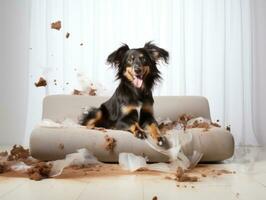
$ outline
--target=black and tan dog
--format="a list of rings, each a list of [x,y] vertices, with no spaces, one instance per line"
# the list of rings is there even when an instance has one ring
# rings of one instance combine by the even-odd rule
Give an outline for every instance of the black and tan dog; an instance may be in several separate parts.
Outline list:
[[[146,137],[146,133],[151,135],[152,138],[156,141],[159,146],[166,146],[166,139],[160,135],[157,122],[156,121],[153,114],[153,104],[154,102],[152,94],[153,85],[161,79],[160,72],[157,67],[158,61],[163,60],[166,64],[168,61],[169,55],[167,51],[158,47],[149,41],[143,48],[131,49],[125,44],[109,55],[107,61],[108,63],[117,68],[117,79],[121,81],[112,97],[98,108],[92,108],[86,113],[84,113],[79,123],[90,128],[97,127],[112,128],[129,131],[137,137],[142,139]]]

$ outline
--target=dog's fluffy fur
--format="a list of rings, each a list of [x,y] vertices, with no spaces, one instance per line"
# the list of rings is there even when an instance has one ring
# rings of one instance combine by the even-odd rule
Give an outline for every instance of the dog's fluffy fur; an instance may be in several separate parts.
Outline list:
[[[90,128],[97,127],[112,128],[130,131],[134,135],[139,138],[146,138],[146,133],[150,134],[153,139],[156,140],[158,145],[163,146],[166,144],[165,138],[161,136],[158,127],[158,125],[153,115],[153,101],[152,90],[154,85],[161,79],[160,72],[157,67],[158,62],[161,61],[168,62],[169,55],[167,51],[155,45],[151,42],[147,42],[143,48],[131,49],[125,44],[109,55],[106,61],[117,69],[117,79],[121,81],[112,97],[98,108],[91,108],[88,113],[84,113],[79,123]]]

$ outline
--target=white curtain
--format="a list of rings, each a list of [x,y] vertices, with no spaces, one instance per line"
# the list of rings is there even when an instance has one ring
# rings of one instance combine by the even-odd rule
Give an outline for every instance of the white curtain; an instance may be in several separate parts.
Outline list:
[[[41,118],[41,103],[44,96],[50,94],[70,94],[77,85],[77,73],[85,73],[92,81],[103,84],[112,94],[117,84],[114,80],[115,71],[105,64],[108,54],[125,42],[131,47],[142,47],[145,42],[152,40],[158,45],[168,50],[171,58],[169,65],[160,67],[163,75],[163,81],[154,91],[154,95],[202,95],[207,97],[209,101],[213,120],[219,120],[223,126],[230,125],[237,144],[258,144],[253,130],[251,92],[251,45],[250,4],[249,0],[102,0],[33,0],[31,10],[31,40],[29,96],[29,101],[27,121],[27,132],[26,141],[28,141],[29,134],[33,127]],[[34,81],[43,75],[49,82],[46,88],[35,88]],[[58,20],[62,20],[62,29],[58,31],[50,28],[50,24]],[[71,33],[68,40],[65,36],[67,32]]]

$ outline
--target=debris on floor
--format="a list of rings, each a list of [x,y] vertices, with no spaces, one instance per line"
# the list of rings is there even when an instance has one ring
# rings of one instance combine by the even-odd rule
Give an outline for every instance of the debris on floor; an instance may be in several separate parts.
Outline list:
[[[28,177],[33,180],[37,181],[48,178],[54,178],[58,177],[61,178],[90,177],[96,177],[101,176],[101,177],[133,174],[144,175],[150,175],[178,182],[177,187],[188,187],[188,186],[181,183],[203,181],[206,177],[213,178],[217,178],[223,175],[232,175],[237,172],[224,169],[220,169],[211,165],[204,165],[200,164],[194,168],[185,170],[180,167],[176,167],[172,165],[174,172],[167,163],[163,163],[147,164],[146,159],[141,156],[137,156],[133,154],[121,153],[119,157],[119,164],[105,164],[100,162],[86,149],[79,149],[76,153],[68,154],[65,159],[48,162],[34,160],[31,156],[26,153],[22,153],[23,156],[15,156],[14,160],[8,162],[7,158],[11,151],[7,156],[4,152],[5,157],[0,157],[0,172],[1,176],[18,177]],[[17,152],[28,152],[28,150],[15,144],[11,155],[17,155]],[[18,162],[15,158],[19,158]],[[189,186],[192,188],[195,186]]]
[[[51,163],[42,162],[38,162],[40,163],[37,163],[27,171],[28,174],[30,179],[37,181],[47,178],[49,178],[49,175],[51,171],[52,165]]]
[[[68,39],[70,35],[70,33],[68,31],[66,34],[66,38]]]
[[[69,154],[66,155],[65,159],[53,161],[49,163],[53,164],[50,172],[50,176],[53,177],[58,176],[63,172],[64,168],[75,165],[76,166],[84,166],[90,164],[97,164],[102,163],[98,161],[97,158],[92,155],[86,148],[77,150],[77,153],[73,153]]]
[[[61,28],[61,21],[60,20],[52,23],[51,24],[51,29],[55,29],[59,31]]]
[[[9,169],[9,168],[6,162],[0,162],[0,174],[4,173],[10,170]]]
[[[42,77],[40,77],[38,81],[39,82],[35,82],[35,86],[38,87],[45,87],[47,85],[47,81]]]
[[[180,167],[178,167],[176,171],[176,175],[174,176],[176,176],[175,180],[179,182],[198,182],[199,178],[196,176],[190,176],[186,174],[184,170]]]
[[[137,156],[131,153],[120,153],[119,156],[119,165],[123,168],[121,169],[127,170],[131,172],[138,171],[136,170],[142,169],[147,167],[146,159],[141,156]]]
[[[104,145],[106,150],[110,152],[113,152],[115,147],[116,147],[116,140],[113,138],[107,135],[105,135],[104,139],[105,137],[105,145]]]
[[[151,199],[154,200],[158,200],[157,196],[155,196]]]
[[[0,152],[0,157],[4,157],[8,156],[8,152],[6,151],[2,151],[4,152]]]
[[[20,145],[18,145],[20,146],[14,145],[7,158],[8,161],[12,161],[14,160],[16,161],[26,159],[30,156],[29,149],[25,149]]]

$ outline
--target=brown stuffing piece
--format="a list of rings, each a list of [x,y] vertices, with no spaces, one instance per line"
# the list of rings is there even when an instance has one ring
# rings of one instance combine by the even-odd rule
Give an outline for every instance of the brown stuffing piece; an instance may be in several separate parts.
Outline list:
[[[72,94],[75,95],[85,95],[96,96],[96,93],[97,89],[92,86],[91,86],[88,91],[82,91],[75,89],[74,90]]]
[[[92,96],[96,96],[96,93],[97,89],[91,87],[89,91],[89,95]]]
[[[19,160],[27,159],[30,155],[29,149],[24,149],[20,144],[19,146],[15,145],[14,144],[12,151],[11,149],[10,154],[7,159],[8,161]]]
[[[5,163],[7,162],[1,162],[0,165],[0,174],[3,173],[7,172],[8,170],[9,172],[9,168],[7,164]]]
[[[82,92],[76,89],[74,89],[73,94],[74,95],[82,95]]]
[[[107,151],[111,151],[111,153],[114,149],[116,145],[116,140],[114,138],[110,137],[107,135],[105,137],[105,148]]]
[[[202,128],[205,130],[203,131],[208,131],[210,128],[210,124],[207,122],[198,123],[196,120],[193,124],[193,127],[191,128]]]
[[[185,131],[187,127],[187,122],[193,118],[191,115],[186,114],[182,114],[177,120],[177,122],[181,124],[184,130]]]
[[[164,134],[169,130],[172,130],[177,124],[177,122],[172,122],[170,123],[165,123],[167,124],[163,123],[159,124],[159,126],[158,127],[161,133]]]
[[[189,176],[186,174],[185,174],[184,170],[180,167],[178,167],[176,173],[176,178],[175,180],[179,182],[197,182],[199,178],[195,176]]]
[[[151,199],[154,200],[158,200],[157,196],[155,196]]]
[[[183,114],[179,117],[178,117],[177,121],[175,121],[167,123],[162,123],[158,126],[161,132],[161,133],[165,134],[168,131],[174,129],[179,123],[185,132],[187,130],[185,129],[197,128],[201,128],[205,129],[202,131],[208,131],[211,127],[212,126],[217,127],[221,127],[218,123],[210,122],[212,123],[204,122],[200,122],[197,120],[194,121],[192,125],[187,125],[188,121],[194,118],[193,116],[187,114]]]
[[[61,28],[61,21],[60,20],[52,23],[51,24],[51,28],[54,29],[58,30],[58,32]]]
[[[0,152],[0,156],[3,157],[4,157],[8,156],[8,152],[6,151],[2,151],[4,152]]]
[[[221,127],[221,125],[217,124],[219,123],[211,122],[211,125],[215,127]]]
[[[66,38],[69,38],[70,34],[68,31],[66,34]]]
[[[35,82],[35,86],[38,87],[45,87],[47,85],[47,81],[42,77],[40,77],[38,81],[39,82]]]
[[[49,163],[49,164],[45,162],[38,162],[40,163],[36,163],[32,168],[28,169],[27,173],[28,173],[30,179],[38,181],[46,178],[49,178],[49,176],[52,166],[53,165]]]
[[[64,150],[64,144],[60,143],[58,147],[59,147],[60,150]]]

